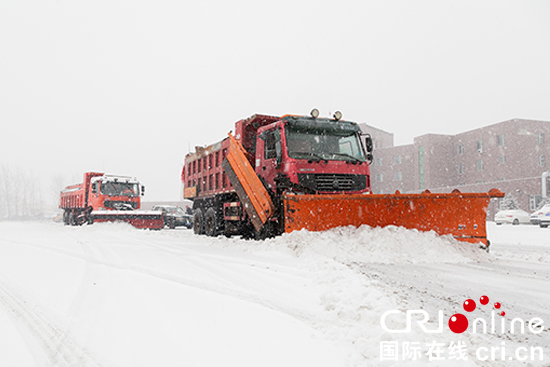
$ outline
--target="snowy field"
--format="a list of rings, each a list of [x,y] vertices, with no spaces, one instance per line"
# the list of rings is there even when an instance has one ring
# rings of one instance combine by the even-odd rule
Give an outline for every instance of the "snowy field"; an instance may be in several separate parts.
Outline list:
[[[318,366],[550,366],[550,231],[531,226],[499,226],[487,223],[492,247],[490,254],[450,238],[396,228],[337,229],[323,233],[297,232],[262,242],[194,236],[188,229],[145,231],[123,224],[98,224],[80,227],[66,227],[59,223],[35,222],[0,222],[0,366],[101,366],[163,366]],[[465,333],[453,333],[448,325],[451,315],[464,314],[470,323]],[[476,310],[467,313],[462,305],[467,298],[476,301]],[[425,313],[430,316],[428,324],[418,324]],[[406,311],[413,322],[407,332]],[[479,303],[482,296],[490,298],[486,306]],[[498,310],[493,306],[496,301],[502,305]]]

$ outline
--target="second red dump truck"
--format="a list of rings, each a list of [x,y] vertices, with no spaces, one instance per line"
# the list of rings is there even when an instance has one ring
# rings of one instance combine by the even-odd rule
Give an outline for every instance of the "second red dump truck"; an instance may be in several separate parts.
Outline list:
[[[485,226],[487,205],[491,197],[503,197],[502,193],[494,189],[487,193],[459,193],[437,194],[426,191],[420,194],[406,194],[376,195],[371,193],[370,169],[369,165],[372,160],[372,139],[363,133],[357,123],[341,120],[341,113],[336,113],[333,118],[319,118],[318,110],[313,110],[310,116],[286,115],[281,117],[258,114],[236,122],[234,134],[219,142],[196,150],[186,156],[182,176],[185,198],[194,200],[194,232],[213,236],[238,234],[248,237],[262,238],[301,229],[318,231],[340,226],[354,225],[386,226],[393,225],[452,235],[459,240],[488,245]]]
[[[86,223],[113,221],[120,221],[127,222],[138,228],[159,229],[165,226],[161,212],[139,210],[141,205],[141,197],[144,193],[144,188],[135,178],[122,176],[108,175],[98,172],[88,172],[84,174],[82,183],[68,186],[61,191],[59,208],[63,209],[63,222],[68,225],[79,225]]]

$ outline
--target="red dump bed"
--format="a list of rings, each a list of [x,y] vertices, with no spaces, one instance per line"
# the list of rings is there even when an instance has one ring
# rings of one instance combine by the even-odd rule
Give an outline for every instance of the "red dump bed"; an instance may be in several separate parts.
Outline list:
[[[60,202],[59,206],[61,209],[84,208],[86,207],[86,198],[85,191],[83,187],[85,185],[81,184],[77,184],[66,187],[60,194]]]

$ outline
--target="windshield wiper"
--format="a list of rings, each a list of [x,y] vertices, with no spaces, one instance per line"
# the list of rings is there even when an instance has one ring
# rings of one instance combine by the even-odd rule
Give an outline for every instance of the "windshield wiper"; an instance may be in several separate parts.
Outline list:
[[[296,154],[304,155],[317,158],[316,162],[323,161],[324,161],[328,163],[328,160],[319,155],[315,153],[307,152],[297,152]],[[312,159],[309,160],[313,161]]]
[[[353,159],[355,163],[364,163],[361,160],[351,155],[344,153],[336,153],[334,152],[330,154],[346,157]]]

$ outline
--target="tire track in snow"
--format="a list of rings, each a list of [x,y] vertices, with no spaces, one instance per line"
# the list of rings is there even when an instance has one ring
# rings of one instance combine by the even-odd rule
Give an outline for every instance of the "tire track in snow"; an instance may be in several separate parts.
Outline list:
[[[314,326],[320,323],[331,323],[332,316],[321,313],[315,313],[288,305],[276,299],[249,291],[239,283],[233,283],[240,287],[228,286],[227,279],[219,275],[219,279],[224,280],[227,284],[210,282],[188,278],[184,276],[131,263],[125,260],[117,253],[115,249],[105,245],[89,244],[89,249],[94,248],[95,255],[84,253],[18,240],[13,242],[66,256],[83,260],[92,264],[103,266],[112,269],[124,271],[130,271],[144,275],[217,294],[232,297],[247,302],[251,302],[272,310],[286,314],[309,325]],[[123,242],[137,243],[142,246],[146,245],[151,249],[159,249],[165,245],[154,245],[145,240],[133,238],[130,240],[125,237]],[[61,230],[60,231],[73,238],[77,244],[81,244],[86,240],[74,232],[69,234]],[[187,262],[198,268],[205,268],[200,262],[205,260],[196,260],[187,258]],[[206,254],[187,249],[181,249],[202,258]],[[77,296],[75,308],[78,308],[78,304],[84,295],[84,289],[81,294]],[[223,265],[227,258],[219,259],[219,264]],[[173,255],[173,245],[171,250],[165,250]],[[184,254],[177,256],[185,258]],[[100,257],[97,251],[102,254]],[[209,265],[207,268],[212,269]]]
[[[107,366],[98,360],[98,357],[85,347],[79,344],[71,334],[67,328],[59,325],[49,316],[47,311],[31,300],[20,291],[5,281],[6,277],[0,275],[0,302],[14,321],[34,358],[38,366],[83,367],[102,367]]]

